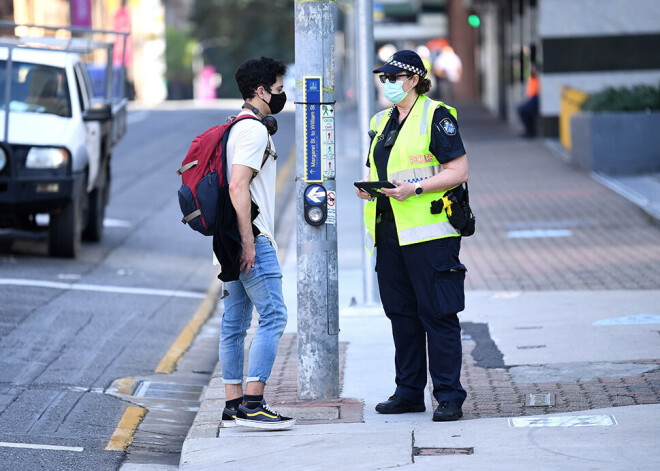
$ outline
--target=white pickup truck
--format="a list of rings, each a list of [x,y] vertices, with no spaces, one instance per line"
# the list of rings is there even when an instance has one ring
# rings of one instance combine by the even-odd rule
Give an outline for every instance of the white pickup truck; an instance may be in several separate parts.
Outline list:
[[[0,230],[8,230],[20,237],[21,232],[48,232],[49,255],[63,257],[78,257],[82,239],[97,241],[102,237],[105,208],[109,200],[111,151],[126,130],[126,99],[123,95],[123,86],[113,87],[113,52],[114,43],[83,37],[60,39],[52,38],[0,37]],[[84,58],[99,57],[99,49],[106,62],[102,97],[95,96]],[[121,80],[124,72],[123,65],[119,70]],[[49,218],[38,218],[43,214]]]

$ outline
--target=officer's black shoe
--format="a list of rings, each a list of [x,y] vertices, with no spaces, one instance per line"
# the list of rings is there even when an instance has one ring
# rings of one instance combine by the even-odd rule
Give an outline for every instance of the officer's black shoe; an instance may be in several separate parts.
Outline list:
[[[419,403],[412,402],[402,397],[393,394],[388,400],[380,403],[375,408],[376,411],[382,414],[398,414],[412,412],[425,412],[426,408],[423,402]]]
[[[433,415],[433,421],[455,421],[462,417],[463,413],[461,408],[450,402],[446,401],[440,402]]]

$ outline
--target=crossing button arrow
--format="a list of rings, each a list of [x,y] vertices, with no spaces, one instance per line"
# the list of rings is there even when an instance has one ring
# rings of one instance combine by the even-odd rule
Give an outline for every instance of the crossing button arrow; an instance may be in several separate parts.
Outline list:
[[[307,189],[305,196],[309,204],[318,205],[324,202],[326,197],[326,190],[322,186],[318,185],[310,185]]]

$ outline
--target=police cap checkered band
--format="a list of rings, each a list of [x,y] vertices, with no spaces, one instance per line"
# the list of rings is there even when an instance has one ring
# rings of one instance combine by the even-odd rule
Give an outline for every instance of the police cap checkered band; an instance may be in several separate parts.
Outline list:
[[[427,72],[420,57],[416,52],[409,50],[402,50],[397,52],[387,60],[385,64],[382,66],[373,70],[373,73],[395,74],[406,71],[424,78]]]

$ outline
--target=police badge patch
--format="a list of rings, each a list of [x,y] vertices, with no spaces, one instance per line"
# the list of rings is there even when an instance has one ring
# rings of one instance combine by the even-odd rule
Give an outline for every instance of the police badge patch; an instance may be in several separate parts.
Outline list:
[[[456,134],[456,127],[449,118],[445,118],[441,121],[440,125],[445,133],[446,134],[452,136]]]

